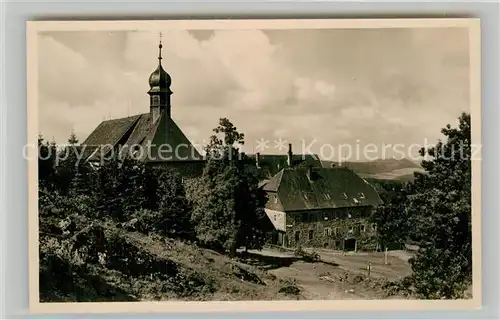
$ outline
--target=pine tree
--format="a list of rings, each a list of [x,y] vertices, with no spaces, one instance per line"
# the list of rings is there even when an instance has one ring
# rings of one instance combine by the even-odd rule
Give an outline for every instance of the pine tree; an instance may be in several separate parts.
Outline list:
[[[157,229],[163,229],[166,235],[176,238],[191,240],[194,238],[194,233],[193,226],[191,223],[191,206],[187,198],[182,181],[182,177],[177,173],[166,169],[159,178],[159,184],[157,192],[159,201],[159,205],[158,210],[161,217],[161,224],[156,226]]]
[[[126,220],[137,210],[144,208],[146,199],[145,199],[143,182],[140,178],[144,171],[144,163],[135,160],[128,157],[125,157],[117,162],[116,179],[116,191],[115,196],[119,202],[119,210],[120,220]]]
[[[41,134],[39,134],[38,139],[38,170],[39,184],[41,188],[45,188],[50,189],[54,188],[55,180],[56,176],[55,165],[56,149],[54,145],[47,143]]]
[[[84,164],[85,159],[79,159],[79,154],[76,145],[79,141],[73,131],[69,136],[68,141],[69,145],[65,146],[63,149],[59,150],[54,146],[53,147],[54,152],[58,154],[58,158],[59,162],[55,164],[56,168],[57,182],[57,188],[62,195],[67,195],[71,192],[73,181],[78,171],[81,171],[78,179],[81,184],[79,188],[83,189],[84,185],[83,180],[87,179],[87,168],[84,168],[85,162]]]
[[[78,144],[79,140],[76,135],[74,131],[72,131],[68,139],[68,144],[72,146],[74,146]]]
[[[74,197],[85,194],[85,184],[82,173],[78,169],[78,167],[77,167],[74,174],[73,178],[72,178],[69,190],[69,195],[73,197]]]

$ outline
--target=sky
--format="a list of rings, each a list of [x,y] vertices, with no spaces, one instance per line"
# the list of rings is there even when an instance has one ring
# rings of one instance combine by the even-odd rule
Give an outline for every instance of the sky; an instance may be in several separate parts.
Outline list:
[[[162,31],[162,65],[172,78],[172,117],[194,145],[203,145],[221,117],[227,117],[245,136],[244,152],[285,154],[289,142],[296,153],[316,152],[325,160],[334,160],[346,153],[339,146],[349,145],[357,161],[369,158],[364,151],[368,145],[375,145],[377,157],[394,157],[415,155],[418,149],[412,146],[435,142],[442,137],[440,129],[449,123],[454,125],[462,112],[469,112],[469,57],[468,30],[463,28],[407,28],[401,29],[249,30],[208,31],[204,30]],[[39,131],[49,140],[64,143],[73,130],[82,142],[101,121],[149,112],[148,77],[157,65],[159,33],[138,31],[104,32],[59,31],[39,34],[38,42],[39,62]],[[395,154],[394,145],[401,146],[399,153]]]

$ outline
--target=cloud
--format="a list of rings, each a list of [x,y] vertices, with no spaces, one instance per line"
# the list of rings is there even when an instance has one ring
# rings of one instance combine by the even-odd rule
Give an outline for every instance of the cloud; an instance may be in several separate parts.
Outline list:
[[[261,138],[274,139],[279,137],[298,145],[302,139],[322,141],[326,143],[352,143],[357,139],[365,143],[408,143],[438,138],[442,127],[468,109],[468,42],[466,30],[449,29],[300,30],[164,31],[163,37],[162,65],[172,76],[172,116],[191,140],[201,141],[211,134],[220,117],[227,117],[247,136],[246,148],[254,149],[254,141]],[[158,36],[155,32],[53,32],[39,37],[39,100],[40,130],[48,137],[54,136],[57,141],[65,141],[73,128],[82,140],[104,119],[117,118],[149,111],[148,77],[158,64]]]

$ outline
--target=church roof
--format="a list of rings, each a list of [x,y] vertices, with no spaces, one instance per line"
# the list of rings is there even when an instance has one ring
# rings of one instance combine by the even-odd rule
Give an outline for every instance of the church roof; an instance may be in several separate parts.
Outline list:
[[[285,168],[268,181],[263,187],[264,191],[276,192],[280,201],[283,211],[308,210],[361,206],[373,206],[382,204],[382,201],[373,186],[359,176],[353,171],[347,168]]]
[[[171,117],[170,118],[164,110],[156,122],[152,123],[150,113],[147,113],[125,118],[110,120],[102,122],[89,136],[81,145],[89,147],[89,150],[98,146],[105,146],[103,155],[107,154],[111,149],[120,146],[125,153],[134,152],[131,148],[138,148],[143,150],[134,155],[137,159],[149,162],[164,161],[187,161],[202,160],[201,156]],[[95,152],[88,160],[92,161],[99,160],[101,152]]]
[[[114,145],[118,143],[121,138],[132,128],[137,121],[142,115],[137,115],[129,117],[123,118],[104,121],[99,124],[96,128],[87,138],[82,144],[85,145]]]

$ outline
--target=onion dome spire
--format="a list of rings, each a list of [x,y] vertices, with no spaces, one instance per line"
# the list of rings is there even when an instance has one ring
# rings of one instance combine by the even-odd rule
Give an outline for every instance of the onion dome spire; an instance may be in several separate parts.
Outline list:
[[[163,47],[161,38],[163,37],[160,32],[160,39],[158,47],[159,48],[158,63],[157,67],[149,77],[149,84],[150,88],[160,91],[170,91],[171,79],[170,75],[164,70],[161,63],[162,59],[162,47]]]

